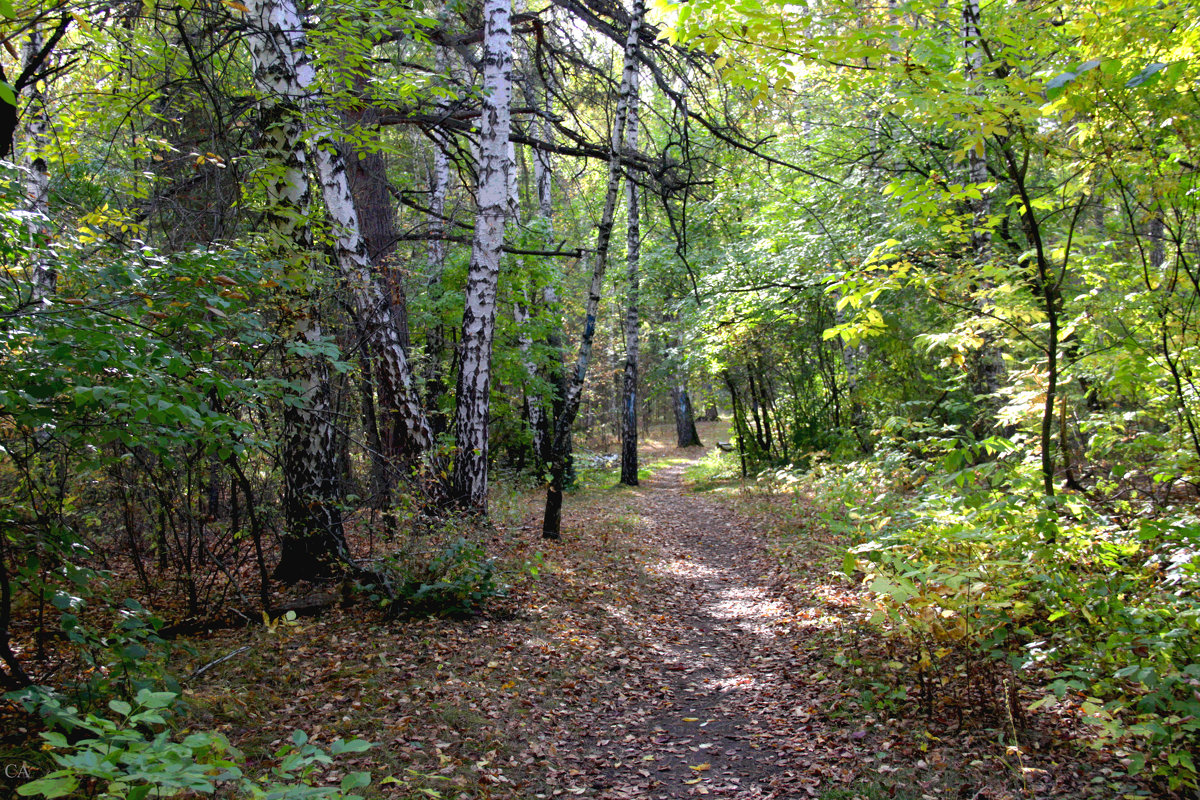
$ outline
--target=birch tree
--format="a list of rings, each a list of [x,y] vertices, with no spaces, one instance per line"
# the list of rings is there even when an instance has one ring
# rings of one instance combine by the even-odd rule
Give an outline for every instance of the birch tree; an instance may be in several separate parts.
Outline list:
[[[323,336],[317,304],[303,285],[310,277],[303,275],[294,279],[286,301],[290,339],[289,354],[285,359],[285,375],[297,388],[297,395],[284,405],[282,466],[284,483],[283,507],[286,527],[276,577],[287,582],[328,575],[347,552],[340,508],[340,459],[332,408],[328,362],[319,353]],[[311,235],[308,223],[311,197],[303,139],[303,110],[315,74],[306,54],[301,17],[292,0],[250,0],[247,5],[252,32],[247,38],[252,60],[255,85],[262,97],[260,104],[263,152],[268,163],[267,192],[267,221],[270,249],[277,259],[295,264],[301,272],[310,272]]]
[[[579,349],[574,368],[567,380],[563,392],[561,413],[556,415],[554,435],[551,447],[550,474],[543,524],[543,538],[558,539],[561,535],[561,509],[567,463],[567,444],[571,427],[578,413],[585,379],[592,352],[596,324],[612,233],[621,177],[621,156],[639,50],[639,37],[645,10],[644,0],[635,0],[624,50],[624,66],[618,91],[615,117],[610,143],[606,196],[597,233],[597,242]]]
[[[456,451],[453,472],[453,489],[456,501],[472,511],[483,514],[487,512],[489,399],[499,271],[504,233],[510,202],[508,175],[512,166],[509,153],[512,47],[511,0],[485,0],[484,9],[483,85],[485,94],[480,124],[477,206],[470,265],[467,280],[463,318],[461,363],[456,390],[455,429]]]
[[[37,304],[44,303],[55,292],[56,271],[45,249],[49,231],[49,190],[50,178],[45,155],[50,142],[49,120],[44,91],[35,78],[30,84],[29,100],[24,123],[24,167],[24,186],[29,214],[26,225],[30,236],[31,270],[31,300]],[[25,43],[22,61],[27,72],[37,71],[45,45],[44,37],[35,25]]]
[[[621,410],[621,485],[638,486],[638,439],[637,416],[639,339],[638,335],[639,317],[639,267],[641,240],[640,219],[640,195],[637,183],[630,178],[626,183],[627,221],[627,252],[626,256],[628,299],[624,322],[625,359],[624,363]],[[629,107],[625,135],[625,147],[635,153],[638,147],[638,132],[639,74],[636,67],[631,76]]]
[[[447,151],[448,143],[436,139],[429,178],[430,202],[428,217],[428,248],[429,272],[426,286],[433,292],[441,286],[447,259],[446,226],[446,202],[451,180],[450,158]],[[435,434],[445,430],[445,417],[438,409],[438,400],[446,390],[444,370],[445,331],[440,319],[435,319],[426,334],[426,364],[424,373],[426,392],[426,407],[430,409],[430,421]],[[435,47],[435,70],[440,75],[450,75],[450,57],[446,47]],[[436,104],[438,117],[445,116],[449,107],[446,92],[438,93]]]
[[[333,248],[340,275],[350,293],[372,360],[387,429],[397,433],[389,445],[392,453],[433,453],[433,434],[420,403],[393,306],[373,266],[361,228],[345,165],[333,142],[316,135],[313,142],[314,161],[328,215],[333,225]],[[304,113],[315,75],[308,57],[301,16],[293,0],[256,0],[248,5],[255,27],[249,39],[257,87],[266,95],[264,137],[269,146],[268,153],[280,175],[268,184],[271,227],[280,248],[298,246],[303,253],[309,243],[307,219],[310,193],[306,168]],[[297,357],[301,398],[285,412],[285,501],[288,530],[276,575],[287,580],[322,576],[334,560],[347,558],[338,505],[339,463],[336,428],[332,425],[327,368],[321,358]],[[294,327],[310,349],[322,338],[315,304],[310,304]]]

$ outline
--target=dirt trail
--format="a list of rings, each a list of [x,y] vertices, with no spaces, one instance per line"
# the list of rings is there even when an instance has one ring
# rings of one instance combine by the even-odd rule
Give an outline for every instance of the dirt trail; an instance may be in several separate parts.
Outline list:
[[[816,796],[833,781],[841,782],[852,778],[853,728],[840,723],[845,746],[813,731],[816,718],[836,700],[819,667],[802,647],[806,628],[829,624],[830,618],[818,607],[799,607],[777,590],[770,559],[754,530],[755,524],[707,498],[686,492],[682,479],[684,464],[662,469],[627,496],[628,508],[651,543],[651,562],[643,565],[650,578],[652,612],[632,624],[638,635],[605,704],[593,710],[588,734],[570,757],[569,793],[598,798],[679,798],[701,796],[740,798],[790,798]]]

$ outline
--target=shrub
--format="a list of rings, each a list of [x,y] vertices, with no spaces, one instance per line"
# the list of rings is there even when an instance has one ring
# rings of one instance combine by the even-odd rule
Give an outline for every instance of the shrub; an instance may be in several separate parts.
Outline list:
[[[381,570],[376,573],[376,582],[367,588],[374,590],[374,597],[394,613],[412,615],[438,615],[457,616],[469,614],[490,598],[504,596],[507,588],[499,581],[494,558],[488,557],[482,545],[461,536],[454,539],[432,554],[410,554],[394,556],[385,560]]]
[[[227,788],[233,795],[260,800],[290,800],[302,798],[325,798],[329,800],[362,800],[355,791],[371,784],[368,772],[350,772],[336,788],[312,785],[322,767],[331,764],[337,755],[366,751],[371,745],[360,739],[334,741],[328,752],[308,742],[306,733],[295,731],[291,742],[274,753],[278,763],[264,775],[247,775],[244,756],[216,731],[193,732],[177,742],[167,726],[170,708],[178,702],[178,693],[140,690],[132,703],[113,699],[108,704],[108,714],[82,713],[58,696],[43,689],[32,689],[17,695],[29,711],[36,709],[54,729],[41,734],[59,769],[19,787],[19,796],[54,798],[85,795],[98,800],[142,800],[149,796],[159,798],[194,793],[210,795]]]

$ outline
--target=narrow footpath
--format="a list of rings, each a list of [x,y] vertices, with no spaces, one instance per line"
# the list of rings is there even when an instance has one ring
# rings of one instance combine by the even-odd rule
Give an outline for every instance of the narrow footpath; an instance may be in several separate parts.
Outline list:
[[[624,660],[619,681],[601,706],[585,710],[588,733],[580,743],[561,742],[560,749],[573,766],[567,777],[569,793],[601,798],[678,798],[700,796],[747,798],[799,798],[819,795],[833,784],[849,784],[863,760],[854,748],[858,725],[843,721],[826,732],[821,721],[837,704],[836,688],[808,658],[813,650],[802,645],[813,634],[837,625],[836,599],[801,607],[786,596],[753,522],[700,495],[686,494],[682,478],[686,464],[675,463],[628,492],[629,511],[659,557],[645,565],[657,609],[632,623],[641,639]]]

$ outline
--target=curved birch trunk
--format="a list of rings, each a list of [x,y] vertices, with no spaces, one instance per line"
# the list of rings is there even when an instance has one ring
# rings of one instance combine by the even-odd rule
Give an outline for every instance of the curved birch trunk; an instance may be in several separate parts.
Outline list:
[[[488,425],[490,382],[500,260],[510,198],[508,177],[511,167],[509,149],[512,54],[511,0],[484,0],[485,35],[483,61],[485,94],[480,127],[478,207],[465,295],[462,335],[462,355],[456,391],[455,428],[456,452],[453,471],[454,501],[476,513],[486,514],[488,478]]]
[[[645,0],[634,0],[629,32],[625,44],[623,73],[619,89],[609,156],[607,190],[597,236],[597,243],[579,350],[574,369],[567,379],[562,398],[562,411],[557,416],[551,449],[550,470],[551,474],[543,523],[543,538],[560,539],[562,496],[568,461],[566,456],[571,427],[578,413],[584,383],[592,351],[597,317],[611,238],[621,175],[621,157],[634,74],[637,64],[639,36],[645,11]]]
[[[283,439],[284,514],[286,530],[281,543],[281,558],[274,575],[287,583],[328,576],[347,554],[340,509],[340,458],[333,418],[327,361],[319,356],[300,355],[323,337],[317,309],[311,298],[292,288],[287,304],[294,351],[284,359],[285,375],[300,388],[297,397],[285,404]],[[254,80],[260,95],[264,154],[274,171],[267,183],[267,220],[272,248],[281,260],[307,259],[311,241],[307,220],[310,203],[301,114],[314,71],[306,56],[301,19],[293,0],[248,0],[251,34],[247,39],[253,63]]]
[[[344,162],[331,141],[314,141],[314,159],[328,215],[333,223],[334,250],[339,270],[354,303],[374,365],[374,374],[384,409],[391,419],[384,429],[395,433],[384,446],[392,453],[432,454],[433,436],[417,396],[395,311],[375,272],[361,228]],[[303,113],[314,77],[300,15],[294,0],[251,0],[249,17],[257,24],[248,38],[255,67],[255,82],[266,97],[264,138],[282,175],[268,184],[269,220],[279,248],[308,247],[309,235],[306,220],[310,194],[305,168]],[[285,580],[319,577],[329,572],[333,561],[347,558],[339,508],[337,432],[332,424],[327,367],[319,358],[297,358],[302,401],[285,411],[285,502],[288,530],[276,575]],[[321,337],[314,306],[298,316],[299,338],[312,343]]]

